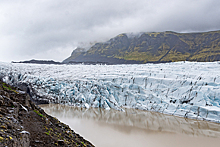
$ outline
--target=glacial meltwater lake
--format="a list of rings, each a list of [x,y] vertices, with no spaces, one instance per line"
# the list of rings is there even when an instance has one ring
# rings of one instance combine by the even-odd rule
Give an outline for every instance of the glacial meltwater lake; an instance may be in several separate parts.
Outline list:
[[[107,110],[100,108],[89,108],[89,109],[74,107],[58,104],[50,104],[46,105],[40,105],[40,107],[44,109],[45,112],[57,118],[71,127],[74,131],[82,136],[86,139],[93,143],[96,147],[198,147],[215,147],[219,146],[220,142],[220,124],[214,123],[212,122],[195,120],[178,117],[170,115],[133,109],[126,109],[125,107],[125,112],[118,111],[113,109]]]

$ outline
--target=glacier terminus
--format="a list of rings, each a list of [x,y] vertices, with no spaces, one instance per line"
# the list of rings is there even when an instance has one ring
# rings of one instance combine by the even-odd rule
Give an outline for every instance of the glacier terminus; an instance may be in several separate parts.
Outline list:
[[[220,62],[179,62],[155,64],[139,64],[117,65],[85,65],[81,64],[73,65],[49,65],[27,64],[22,64],[6,63],[0,62],[0,78],[2,78],[4,82],[17,86],[25,83],[33,92],[37,93],[31,97],[35,100],[45,98],[50,103],[59,103],[74,106],[87,108],[92,107],[98,107],[106,109],[115,109],[123,112],[125,108],[133,108],[137,109],[157,112],[172,115],[189,118],[210,121],[220,123]]]

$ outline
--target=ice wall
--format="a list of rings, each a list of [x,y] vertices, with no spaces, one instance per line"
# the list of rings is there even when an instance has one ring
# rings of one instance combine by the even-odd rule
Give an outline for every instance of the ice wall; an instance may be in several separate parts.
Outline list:
[[[216,122],[220,122],[220,66],[219,62],[206,63],[186,62],[175,62],[177,63],[155,64],[133,65],[42,65],[16,64],[0,63],[0,73],[4,80],[6,82],[10,84],[26,83],[34,89],[35,89],[39,96],[45,96],[49,99],[51,103],[62,103],[70,105],[89,108],[90,107],[101,107],[107,109],[114,109],[123,111],[124,107],[152,111],[190,118],[207,120]]]

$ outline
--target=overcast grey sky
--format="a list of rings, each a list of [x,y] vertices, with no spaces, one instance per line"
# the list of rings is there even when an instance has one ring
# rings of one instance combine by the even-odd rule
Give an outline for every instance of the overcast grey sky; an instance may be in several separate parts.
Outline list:
[[[70,55],[73,49],[80,44],[98,41],[105,41],[121,33],[132,32],[152,32],[165,31],[188,32],[206,31],[215,30],[220,30],[220,0],[0,0],[0,61],[7,62],[34,59],[41,59],[61,61]]]

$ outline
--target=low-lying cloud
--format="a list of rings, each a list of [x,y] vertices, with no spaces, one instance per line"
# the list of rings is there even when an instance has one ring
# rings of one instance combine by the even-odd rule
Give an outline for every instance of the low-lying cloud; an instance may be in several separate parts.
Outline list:
[[[0,61],[13,61],[33,59],[51,59],[61,61],[65,58],[70,55],[73,49],[80,44],[86,44],[90,42],[105,41],[121,33],[130,32],[150,32],[165,31],[188,32],[207,31],[220,29],[220,8],[220,1],[212,0],[141,0],[138,1],[134,0],[86,0],[82,1],[78,0],[65,0],[61,1],[55,0],[40,0],[36,1],[24,0],[0,0]]]

